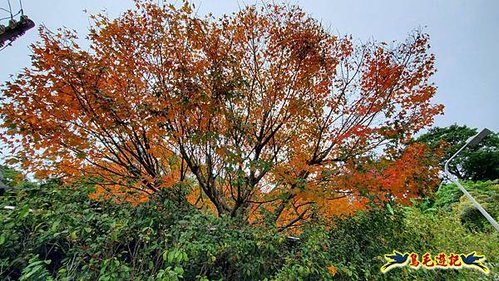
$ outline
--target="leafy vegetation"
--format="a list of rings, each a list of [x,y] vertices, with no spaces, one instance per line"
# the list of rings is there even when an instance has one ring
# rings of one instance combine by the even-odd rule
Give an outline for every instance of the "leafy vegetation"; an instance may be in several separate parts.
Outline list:
[[[69,30],[54,32],[40,29],[40,42],[33,45],[32,65],[3,87],[0,112],[7,145],[15,152],[8,161],[18,163],[41,178],[52,176],[63,179],[66,184],[81,179],[82,173],[99,193],[121,194],[137,204],[160,190],[175,187],[180,192],[194,191],[192,203],[212,211],[219,216],[229,216],[248,221],[259,219],[263,213],[273,213],[275,223],[284,228],[295,226],[319,213],[328,216],[336,209],[335,199],[377,192],[381,199],[388,193],[402,200],[421,194],[422,183],[435,179],[435,174],[426,163],[424,145],[406,145],[411,136],[432,123],[434,116],[441,113],[444,106],[430,102],[437,89],[429,80],[435,71],[428,35],[418,31],[412,32],[404,42],[389,44],[374,41],[358,44],[350,37],[335,36],[296,6],[269,4],[244,7],[241,11],[218,18],[198,16],[192,4],[185,1],[179,6],[136,0],[136,8],[113,20],[101,15],[92,16],[93,23],[88,36],[89,49],[79,47],[77,34]]]
[[[57,180],[39,184],[22,182],[0,197],[0,253],[0,278],[4,280],[329,280],[403,280],[414,279],[491,280],[498,277],[499,236],[487,226],[470,228],[462,217],[463,200],[452,185],[444,185],[431,201],[422,202],[411,207],[393,206],[360,211],[353,216],[337,217],[330,222],[320,219],[312,220],[295,239],[280,232],[273,224],[249,225],[234,218],[215,216],[209,213],[200,213],[192,205],[169,199],[170,194],[164,194],[146,203],[135,206],[128,203],[90,199],[91,188],[79,186],[61,188]],[[442,251],[463,252],[477,251],[486,255],[491,274],[487,275],[471,269],[453,270],[428,270],[396,269],[384,274],[379,271],[384,262],[383,255],[394,250],[437,253]],[[497,182],[466,184],[483,204],[497,196]],[[497,216],[497,206],[490,204],[490,212]],[[15,206],[14,210],[2,209],[7,206]]]
[[[88,51],[79,47],[76,33],[64,29],[55,33],[40,28],[41,41],[33,45],[32,66],[4,85],[0,99],[1,139],[14,152],[6,161],[34,173],[39,182],[29,182],[13,169],[2,167],[5,185],[0,196],[0,278],[4,280],[371,280],[446,279],[461,280],[497,278],[498,236],[452,185],[444,185],[434,195],[442,152],[448,156],[472,130],[465,128],[434,129],[413,143],[410,137],[433,122],[434,116],[441,113],[444,106],[430,102],[437,88],[430,81],[435,70],[428,35],[414,31],[405,42],[394,44],[371,42],[356,45],[351,37],[338,37],[329,33],[318,21],[307,16],[299,7],[278,5],[249,6],[229,16],[200,18],[186,0],[180,7],[136,0],[136,8],[112,20],[103,15],[92,16]],[[394,250],[423,253],[478,251],[486,255],[492,272],[488,276],[473,270],[416,270],[406,267],[381,274],[384,256]],[[452,169],[466,179],[492,179],[496,176],[497,135],[493,136],[479,149],[462,157]],[[466,182],[472,193],[494,216],[498,216],[498,182]],[[452,146],[443,152],[437,139],[446,139]]]
[[[482,181],[499,179],[499,135],[496,133],[492,133],[479,142],[475,147],[468,147],[459,154],[456,159],[451,162],[449,166],[449,170],[461,179],[465,180]],[[442,128],[438,127],[433,128],[426,133],[420,136],[416,141],[424,143],[434,150],[443,148],[444,152],[444,156],[442,159],[442,164],[461,148],[469,138],[477,134],[477,129],[465,126],[451,125],[451,126]]]

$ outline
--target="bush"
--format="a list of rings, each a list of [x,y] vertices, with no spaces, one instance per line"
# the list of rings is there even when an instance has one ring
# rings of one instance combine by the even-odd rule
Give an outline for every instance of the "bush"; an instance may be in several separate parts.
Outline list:
[[[61,188],[55,180],[46,184],[17,187],[0,198],[0,215],[1,225],[0,248],[2,253],[0,261],[0,277],[4,280],[32,280],[52,278],[60,280],[260,280],[273,277],[288,281],[290,276],[314,277],[329,274],[326,268],[326,262],[321,258],[324,253],[322,246],[317,246],[322,238],[310,233],[306,234],[298,245],[290,245],[285,236],[273,227],[251,226],[227,217],[221,218],[199,212],[189,205],[170,200],[168,194],[160,194],[157,198],[139,206],[113,203],[113,200],[97,201],[89,199],[88,195],[92,190],[88,187]],[[15,206],[15,210],[3,210],[5,205]]]
[[[474,280],[498,279],[499,238],[496,231],[478,231],[468,226],[460,209],[463,203],[451,185],[443,187],[433,200],[411,207],[389,206],[359,212],[354,216],[328,220],[316,218],[303,227],[299,239],[293,239],[281,233],[272,225],[251,225],[226,217],[219,218],[199,211],[166,191],[146,203],[136,206],[115,203],[114,200],[100,201],[88,199],[92,188],[88,186],[61,187],[57,180],[41,184],[19,183],[0,198],[0,279],[5,280],[239,280]],[[485,254],[491,272],[488,276],[470,269],[454,270],[415,270],[408,268],[397,268],[383,275],[379,269],[385,262],[383,256],[393,251],[425,253],[456,252],[468,253],[474,251]],[[494,197],[497,185],[489,184],[485,187],[478,183],[479,188],[469,187],[475,193]],[[6,205],[15,206],[14,210],[3,209]],[[491,212],[496,209],[490,204]]]
[[[331,238],[329,254],[333,263],[338,269],[335,279],[340,280],[497,280],[499,276],[497,269],[499,249],[499,236],[497,232],[485,233],[471,231],[461,223],[458,215],[438,209],[428,212],[423,211],[416,206],[412,207],[405,207],[397,206],[392,213],[392,208],[376,208],[369,211],[361,212],[350,218],[336,219],[334,223],[335,227],[328,233]],[[426,270],[422,269],[416,270],[407,267],[394,269],[385,274],[380,273],[380,268],[385,262],[384,255],[393,251],[423,253],[428,252],[435,255],[441,252],[468,253],[475,251],[485,255],[487,259],[487,265],[491,272],[487,275],[471,269],[451,270]]]

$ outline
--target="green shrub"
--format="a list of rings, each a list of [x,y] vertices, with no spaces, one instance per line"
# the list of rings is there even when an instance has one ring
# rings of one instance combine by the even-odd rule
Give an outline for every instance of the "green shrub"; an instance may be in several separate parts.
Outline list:
[[[471,231],[461,223],[458,215],[440,210],[425,212],[416,207],[396,207],[394,213],[387,209],[375,209],[365,212],[360,212],[350,218],[336,220],[334,228],[330,231],[331,243],[329,254],[333,263],[339,269],[334,279],[341,280],[495,280],[499,278],[497,270],[499,247],[499,237],[497,232],[485,233]],[[413,269],[407,267],[394,269],[384,274],[380,273],[380,268],[385,262],[384,255],[393,251],[423,253],[428,252],[435,255],[441,252],[450,253],[468,253],[475,251],[485,255],[487,259],[487,265],[492,272],[487,275],[472,269],[449,270],[435,269],[437,270]]]
[[[359,212],[351,217],[329,220],[317,218],[305,225],[299,239],[290,239],[271,225],[252,226],[227,217],[220,218],[200,212],[185,202],[175,190],[166,190],[149,202],[136,206],[117,204],[113,200],[99,201],[89,199],[90,186],[61,187],[57,180],[41,184],[19,183],[0,198],[0,280],[146,280],[150,281],[175,280],[446,280],[490,280],[499,279],[498,271],[499,239],[497,232],[491,231],[484,225],[482,230],[470,227],[464,201],[452,186],[444,186],[431,201],[411,207],[390,206]],[[416,270],[408,268],[397,268],[383,275],[379,269],[385,262],[384,256],[394,250],[404,252],[429,253],[449,252],[468,253],[476,250],[487,257],[487,265],[491,270],[489,276],[471,269],[453,270]],[[496,196],[497,184],[479,184],[468,188],[485,204]],[[488,207],[492,214],[497,211],[497,206],[491,203]],[[13,210],[4,209],[5,206],[16,206]]]
[[[56,181],[44,184],[18,188],[0,197],[0,220],[4,222],[0,226],[0,280],[16,280],[29,274],[30,278],[41,278],[47,276],[59,280],[199,280],[257,280],[276,275],[294,250],[288,247],[285,236],[277,232],[275,228],[253,227],[229,218],[220,218],[199,212],[186,203],[171,200],[168,191],[147,203],[135,207],[128,204],[114,204],[113,200],[97,201],[89,199],[90,187],[61,188]],[[2,210],[6,205],[15,206],[15,210]]]

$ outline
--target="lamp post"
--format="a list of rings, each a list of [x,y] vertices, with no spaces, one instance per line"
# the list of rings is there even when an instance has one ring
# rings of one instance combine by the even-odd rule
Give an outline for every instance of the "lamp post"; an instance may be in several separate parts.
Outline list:
[[[495,220],[472,196],[459,182],[458,178],[448,171],[448,165],[464,148],[468,146],[473,146],[480,142],[484,137],[491,133],[491,131],[487,129],[483,129],[481,132],[472,137],[451,157],[445,162],[444,169],[445,173],[458,187],[467,197],[472,203],[482,214],[494,227],[499,232],[499,224]]]

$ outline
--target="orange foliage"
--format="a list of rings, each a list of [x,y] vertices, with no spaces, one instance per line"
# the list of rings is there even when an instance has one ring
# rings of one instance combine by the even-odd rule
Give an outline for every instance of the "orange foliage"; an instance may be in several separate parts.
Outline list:
[[[89,34],[90,48],[84,51],[76,42],[78,37],[73,32],[62,30],[56,33],[40,29],[41,42],[34,44],[32,65],[5,87],[0,111],[7,134],[5,139],[26,168],[38,170],[42,176],[63,176],[69,180],[84,177],[115,193],[122,188],[150,194],[188,179],[196,181],[195,192],[188,199],[194,203],[201,197],[219,214],[248,217],[262,207],[272,212],[278,224],[286,227],[317,212],[328,215],[350,212],[365,205],[359,196],[367,192],[388,193],[404,201],[418,192],[428,176],[421,147],[411,146],[399,153],[411,135],[432,123],[434,116],[442,112],[442,106],[430,102],[437,88],[428,81],[434,72],[434,56],[428,52],[428,35],[416,32],[404,42],[391,48],[381,42],[354,46],[350,37],[340,38],[329,33],[315,20],[308,17],[300,8],[275,5],[251,6],[218,19],[197,17],[187,1],[180,8],[170,5],[158,6],[150,1],[136,1],[137,8],[112,21],[103,15],[92,16],[95,23]],[[374,157],[384,147],[391,147]]]

